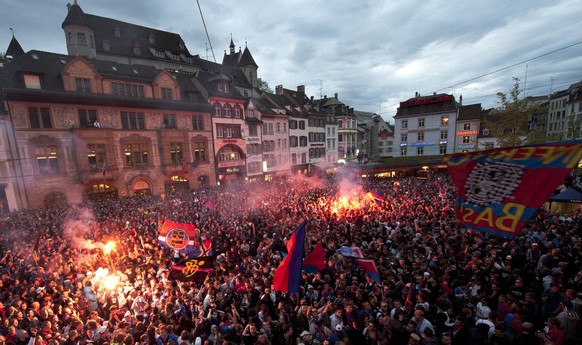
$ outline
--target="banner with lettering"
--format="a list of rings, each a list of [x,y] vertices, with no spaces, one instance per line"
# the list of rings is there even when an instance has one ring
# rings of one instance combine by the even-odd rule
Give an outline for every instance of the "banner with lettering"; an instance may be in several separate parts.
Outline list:
[[[457,197],[455,209],[457,222],[463,227],[509,236],[517,235],[541,205],[545,202],[582,158],[582,140],[528,146],[505,148],[484,151],[457,153],[445,156],[444,159],[448,166],[448,170],[457,189]]]
[[[168,277],[169,280],[182,281],[190,281],[199,284],[203,283],[208,274],[212,273],[214,270],[216,256],[202,256],[200,257],[183,260],[181,262],[171,266]]]

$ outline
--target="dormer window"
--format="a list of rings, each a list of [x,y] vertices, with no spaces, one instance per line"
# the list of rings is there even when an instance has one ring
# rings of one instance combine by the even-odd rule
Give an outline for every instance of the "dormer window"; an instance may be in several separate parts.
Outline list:
[[[102,43],[102,47],[104,51],[110,51],[111,47],[111,42],[107,40],[104,40]]]
[[[136,55],[141,55],[141,48],[139,44],[135,44],[137,45],[134,45],[133,50],[133,54]]]
[[[180,61],[180,55],[177,53],[172,53],[172,60],[176,61]]]
[[[114,30],[114,36],[118,38],[121,37],[121,29],[119,27],[115,27]]]
[[[179,47],[182,51],[183,50],[185,49],[185,45],[183,41],[180,41],[179,43]]]
[[[28,89],[41,89],[41,85],[40,78],[38,75],[34,75],[26,74],[24,76],[25,87]]]
[[[155,39],[153,33],[150,33],[148,37],[148,40],[150,44],[154,44],[155,43]]]
[[[159,58],[165,58],[166,56],[164,52],[162,51],[157,51],[156,49],[156,57]]]
[[[489,135],[490,132],[489,129],[483,129],[483,135]]]
[[[229,93],[229,84],[225,82],[218,82],[218,90],[221,92],[225,93]]]

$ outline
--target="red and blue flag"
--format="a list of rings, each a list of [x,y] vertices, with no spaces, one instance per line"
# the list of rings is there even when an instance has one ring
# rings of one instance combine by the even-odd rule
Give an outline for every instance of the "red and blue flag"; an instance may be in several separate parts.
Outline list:
[[[306,221],[303,221],[296,230],[287,242],[287,249],[288,253],[274,273],[273,284],[275,290],[287,293],[297,293],[299,289],[302,271],[302,266],[304,250],[304,244],[306,233]]]
[[[325,269],[326,266],[325,261],[326,253],[324,249],[318,241],[313,249],[311,253],[303,259],[303,270],[310,273],[315,273]]]

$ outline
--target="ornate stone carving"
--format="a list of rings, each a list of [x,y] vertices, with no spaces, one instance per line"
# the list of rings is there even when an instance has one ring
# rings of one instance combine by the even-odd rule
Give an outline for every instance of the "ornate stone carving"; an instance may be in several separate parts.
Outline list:
[[[79,60],[74,63],[68,68],[68,72],[73,75],[86,76],[94,76],[94,72],[91,67],[82,61]]]
[[[69,128],[78,127],[79,125],[76,117],[73,108],[67,107],[55,107],[54,110],[55,119],[57,128]]]

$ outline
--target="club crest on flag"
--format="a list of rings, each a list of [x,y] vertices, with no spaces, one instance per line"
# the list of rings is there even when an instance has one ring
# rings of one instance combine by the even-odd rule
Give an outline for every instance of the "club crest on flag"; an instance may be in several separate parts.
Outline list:
[[[167,232],[165,240],[167,245],[176,250],[182,250],[186,248],[190,239],[187,233],[183,229],[177,228],[172,228]]]

